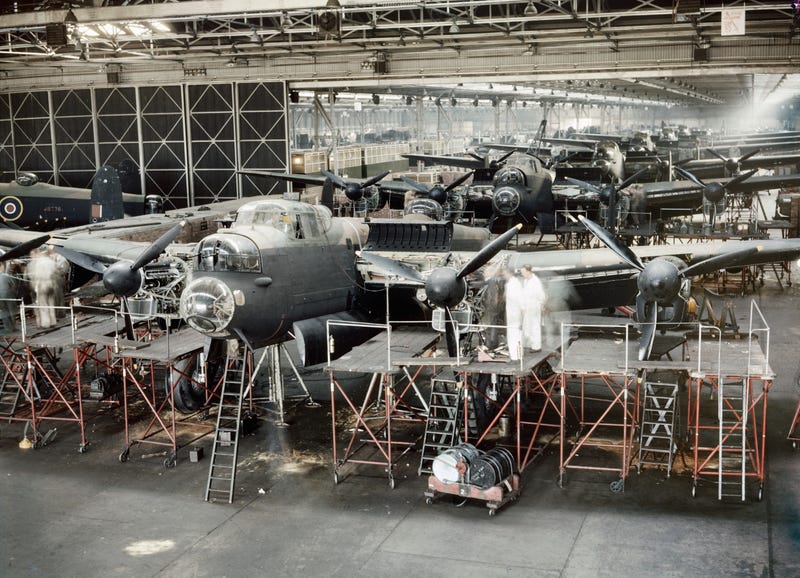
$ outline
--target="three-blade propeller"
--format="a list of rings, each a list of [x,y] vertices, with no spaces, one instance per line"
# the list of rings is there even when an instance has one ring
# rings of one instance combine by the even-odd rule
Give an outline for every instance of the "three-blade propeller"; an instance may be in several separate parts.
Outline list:
[[[456,330],[451,309],[461,303],[467,292],[466,277],[487,263],[502,250],[519,231],[523,225],[518,224],[493,240],[478,252],[458,270],[450,267],[440,267],[435,269],[426,277],[416,270],[398,261],[368,252],[358,252],[360,257],[384,270],[387,274],[405,279],[416,285],[424,286],[428,301],[433,305],[445,309],[446,321],[446,334],[449,356],[456,356]]]
[[[760,153],[760,149],[757,149],[738,158],[730,157],[726,157],[717,151],[711,148],[707,148],[706,150],[713,155],[723,161],[726,173],[729,175],[733,175],[739,172],[741,167],[741,163]]]
[[[378,175],[373,176],[362,182],[352,181],[347,181],[341,177],[325,169],[320,172],[329,179],[338,187],[344,190],[346,197],[352,201],[359,201],[364,195],[364,191],[370,187],[376,184],[388,175],[390,171],[386,171]]]
[[[675,260],[658,257],[645,264],[626,246],[619,242],[601,226],[579,215],[580,221],[600,240],[622,260],[638,271],[637,284],[638,289],[637,302],[637,311],[641,312],[639,320],[641,334],[638,353],[639,360],[648,360],[651,354],[655,335],[659,306],[667,306],[675,302],[679,296],[684,280],[689,279],[693,276],[706,274],[717,270],[739,265],[760,251],[762,247],[750,247],[711,257],[687,267],[677,266]]]
[[[730,187],[734,186],[752,177],[759,170],[756,169],[740,174],[724,184],[717,182],[705,183],[700,179],[690,172],[678,166],[674,166],[674,170],[684,178],[692,182],[702,189],[704,198],[710,205],[710,212],[709,219],[712,229],[715,223],[719,205],[724,201],[726,193]]]
[[[439,184],[429,187],[424,184],[410,178],[403,176],[399,177],[416,190],[424,194],[429,198],[443,206],[447,202],[449,192],[459,186],[472,176],[473,172],[471,171],[466,173],[445,187]]]
[[[648,171],[651,167],[645,167],[634,173],[618,184],[611,183],[601,187],[595,185],[572,177],[564,177],[568,182],[585,190],[598,194],[601,201],[609,207],[608,228],[613,230],[616,224],[616,212],[615,207],[619,193],[632,184],[643,174]]]

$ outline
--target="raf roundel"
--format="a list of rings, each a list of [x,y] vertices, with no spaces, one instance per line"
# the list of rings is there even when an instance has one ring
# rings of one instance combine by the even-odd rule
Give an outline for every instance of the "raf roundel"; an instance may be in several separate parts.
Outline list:
[[[0,199],[0,217],[7,221],[15,221],[21,217],[23,210],[23,206],[20,200],[14,196],[7,196]]]

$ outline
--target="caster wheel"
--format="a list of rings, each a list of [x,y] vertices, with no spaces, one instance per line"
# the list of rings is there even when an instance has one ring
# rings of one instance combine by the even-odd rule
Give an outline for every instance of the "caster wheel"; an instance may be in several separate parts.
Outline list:
[[[757,501],[762,501],[763,495],[763,486],[759,486],[758,492],[757,495]]]
[[[432,498],[431,497],[427,497],[425,501],[425,502],[427,505],[431,505],[433,502]]]
[[[692,485],[691,494],[692,498],[695,498],[697,493],[697,485],[695,484]]]
[[[120,453],[118,458],[120,463],[124,463],[128,461],[129,457],[129,451],[130,450],[126,449]]]
[[[609,486],[611,491],[614,493],[619,493],[623,491],[624,489],[624,479],[620,479],[613,482],[611,482]]]
[[[489,509],[489,515],[490,517],[494,517],[496,514],[497,509]]]
[[[177,461],[177,457],[175,454],[171,454],[165,458],[163,463],[165,468],[171,469],[170,468],[175,468]]]
[[[389,480],[389,486],[391,490],[395,489],[395,481],[393,477],[390,477]]]
[[[338,472],[334,472],[333,477],[335,486],[336,485],[338,485],[340,481],[339,477]]]
[[[86,453],[88,450],[89,449],[88,444],[81,444],[83,445],[79,445],[78,452],[80,454]]]
[[[792,443],[792,447],[793,449],[797,449],[797,441],[793,441]]]
[[[467,498],[460,499],[456,498],[455,498],[453,502],[453,505],[458,508],[463,507],[468,502]]]

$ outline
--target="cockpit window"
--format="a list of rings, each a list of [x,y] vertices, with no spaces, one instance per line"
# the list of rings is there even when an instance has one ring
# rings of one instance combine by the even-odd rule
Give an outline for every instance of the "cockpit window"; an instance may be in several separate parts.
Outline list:
[[[305,205],[300,203],[266,201],[247,204],[237,212],[236,225],[266,225],[284,233],[287,237],[295,239],[306,239],[320,236],[327,231],[331,224],[331,211],[325,207]]]
[[[227,271],[250,272],[260,272],[259,252],[255,244],[248,238],[237,235],[211,235],[202,241],[199,248],[197,269],[201,271]]]

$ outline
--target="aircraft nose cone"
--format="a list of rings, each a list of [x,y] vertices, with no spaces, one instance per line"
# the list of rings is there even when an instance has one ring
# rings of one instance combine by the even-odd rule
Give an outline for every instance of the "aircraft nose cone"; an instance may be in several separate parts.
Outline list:
[[[724,197],[725,191],[723,187],[718,185],[717,186],[709,185],[706,190],[705,195],[707,200],[711,202],[716,203],[720,201]]]
[[[227,285],[218,279],[207,277],[201,277],[192,281],[182,293],[180,303],[180,314],[193,328],[202,333],[214,336],[224,332],[234,315],[235,305],[233,293]]]
[[[598,159],[593,162],[593,166],[598,167],[602,171],[605,173],[609,172],[610,164],[606,159]]]
[[[506,186],[496,190],[493,196],[492,202],[494,210],[496,213],[502,216],[511,216],[515,214],[520,205],[521,199],[519,191],[511,187]]]
[[[357,201],[361,199],[363,195],[363,192],[360,185],[353,183],[349,183],[345,189],[345,194],[348,199],[352,201]]]

